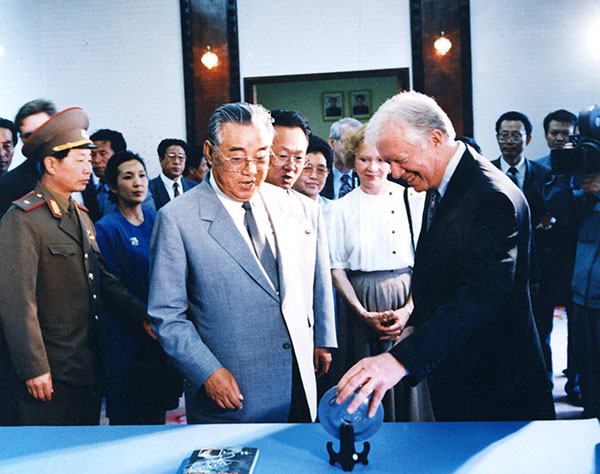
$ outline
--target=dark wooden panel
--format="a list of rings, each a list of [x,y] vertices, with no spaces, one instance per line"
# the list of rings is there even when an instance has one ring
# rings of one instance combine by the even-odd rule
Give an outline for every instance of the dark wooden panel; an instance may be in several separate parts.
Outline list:
[[[206,136],[210,117],[215,109],[222,104],[239,100],[240,95],[239,78],[239,57],[236,4],[236,0],[180,0],[181,9],[186,105],[187,142],[194,145],[203,143]],[[200,61],[208,45],[219,58],[219,64],[210,71]]]
[[[447,112],[455,127],[458,135],[473,135],[470,29],[469,0],[411,0],[410,5],[412,49],[413,59],[413,85],[414,89],[434,97],[443,109]],[[452,43],[452,49],[444,56],[439,55],[432,45],[443,30],[445,35]]]

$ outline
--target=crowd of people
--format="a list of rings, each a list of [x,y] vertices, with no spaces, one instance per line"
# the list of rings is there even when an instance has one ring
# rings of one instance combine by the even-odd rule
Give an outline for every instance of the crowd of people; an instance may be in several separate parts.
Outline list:
[[[386,421],[461,421],[554,419],[550,336],[555,306],[566,306],[570,325],[566,391],[572,403],[584,406],[586,416],[600,416],[600,327],[600,174],[566,175],[553,173],[550,155],[534,161],[524,157],[533,129],[527,116],[514,110],[501,115],[495,125],[500,157],[492,161],[482,157],[473,138],[457,137],[450,119],[431,97],[407,91],[386,101],[365,125],[351,117],[334,121],[327,140],[313,135],[308,120],[300,111],[272,110],[248,103],[223,104],[213,114],[201,149],[176,138],[165,138],[156,147],[161,174],[149,180],[144,159],[129,149],[121,132],[103,128],[88,136],[88,116],[77,106],[58,112],[51,102],[39,99],[24,104],[13,121],[0,118],[0,425],[98,425],[103,396],[110,424],[162,424],[183,395],[188,423],[315,422],[318,398],[336,384],[339,404],[355,394],[350,413],[370,395],[370,415],[383,403]],[[572,113],[561,109],[546,116],[544,130],[550,150],[568,147],[578,121]],[[7,173],[18,138],[22,138],[25,162]]]

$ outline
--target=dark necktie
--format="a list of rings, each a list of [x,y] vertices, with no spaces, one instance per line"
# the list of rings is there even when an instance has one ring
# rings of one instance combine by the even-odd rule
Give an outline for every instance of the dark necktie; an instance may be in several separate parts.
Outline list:
[[[351,177],[349,175],[345,174],[341,176],[341,181],[342,183],[339,192],[338,198],[341,198],[351,191],[352,189]]]
[[[173,186],[174,192],[174,197],[178,197],[180,195],[179,186],[179,185],[176,181]]]
[[[277,263],[265,236],[262,232],[259,231],[255,218],[253,214],[251,205],[249,202],[245,202],[241,205],[245,211],[244,222],[246,228],[249,234],[256,254],[265,271],[273,284],[276,290],[279,291],[279,280],[278,276]]]
[[[439,192],[435,189],[429,189],[427,197],[427,206],[426,223],[426,229],[429,230],[435,214],[438,204],[439,204],[440,196]]]
[[[508,171],[507,174],[510,179],[514,182],[517,187],[520,187],[519,182],[517,175],[518,172],[516,168],[517,167],[511,166]]]

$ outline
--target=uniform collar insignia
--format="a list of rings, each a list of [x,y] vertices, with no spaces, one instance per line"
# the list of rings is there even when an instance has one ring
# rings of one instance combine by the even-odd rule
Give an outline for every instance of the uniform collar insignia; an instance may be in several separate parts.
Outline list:
[[[48,199],[47,201],[49,205],[51,212],[53,216],[58,218],[62,218],[63,214],[61,209],[56,200],[52,199]]]

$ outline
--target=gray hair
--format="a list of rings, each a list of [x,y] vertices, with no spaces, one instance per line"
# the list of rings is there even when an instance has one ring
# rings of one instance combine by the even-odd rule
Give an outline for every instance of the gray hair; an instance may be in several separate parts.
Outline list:
[[[394,122],[404,128],[408,141],[415,143],[426,141],[434,130],[440,130],[448,139],[454,139],[456,135],[454,128],[448,116],[437,103],[434,99],[424,94],[413,91],[399,93],[386,101],[371,118],[367,127],[365,140],[372,143],[376,142],[382,131],[388,123]]]
[[[342,133],[342,128],[347,127],[353,129],[358,128],[363,124],[358,120],[350,117],[346,117],[339,120],[333,123],[330,128],[329,136],[332,140],[336,141],[340,140]]]
[[[215,110],[210,119],[207,140],[214,145],[220,145],[222,140],[221,132],[223,125],[227,123],[264,125],[267,129],[273,138],[274,130],[272,123],[273,121],[269,111],[261,105],[241,102],[231,103],[222,105]]]

